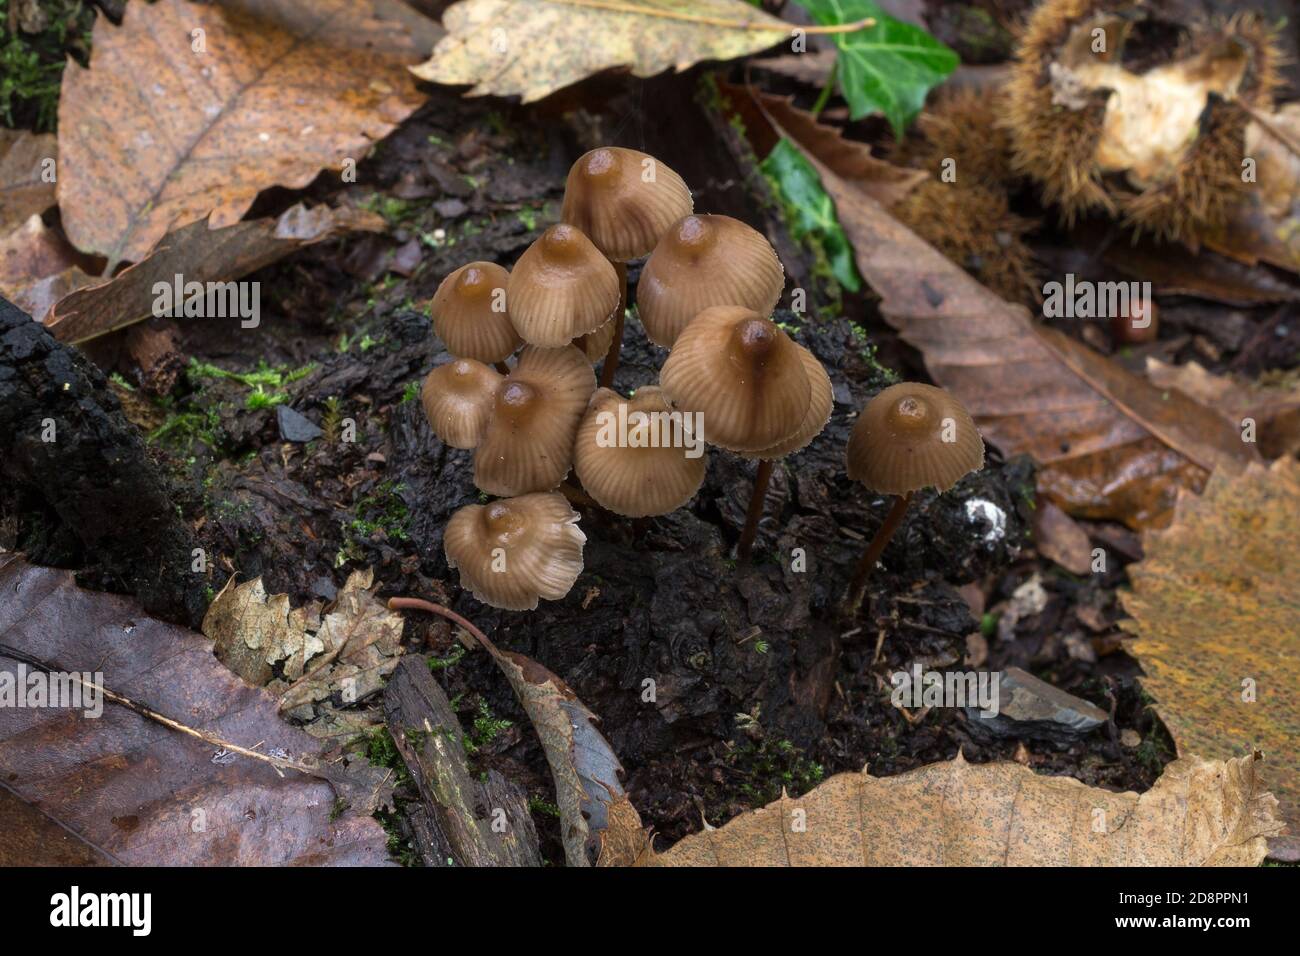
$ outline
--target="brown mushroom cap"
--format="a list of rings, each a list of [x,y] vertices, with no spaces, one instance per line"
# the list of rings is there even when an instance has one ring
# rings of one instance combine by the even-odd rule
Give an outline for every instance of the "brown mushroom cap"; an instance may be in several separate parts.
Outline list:
[[[723,305],[741,306],[769,316],[780,297],[784,284],[784,271],[774,250],[763,236],[743,222],[723,215],[689,215],[675,222],[663,236],[646,262],[637,287],[637,311],[651,341],[670,348],[680,333],[695,316],[708,307]]]
[[[507,294],[510,318],[517,332],[530,344],[551,348],[567,346],[574,338],[595,331],[615,313],[620,299],[620,284],[615,268],[580,230],[562,223],[549,227],[519,258],[509,278]]]
[[[803,449],[824,429],[830,418],[833,408],[833,387],[826,370],[812,352],[795,343],[811,385],[811,399],[803,423],[794,434],[773,446],[756,452],[742,452],[742,457],[769,460],[778,459]]]
[[[479,361],[461,358],[437,367],[426,375],[421,391],[422,404],[427,418],[436,436],[446,444],[456,448],[468,449],[477,446],[484,436],[491,415],[495,393],[503,378],[497,371]]]
[[[551,493],[536,493],[461,508],[449,519],[444,532],[444,549],[449,566],[459,570],[461,585],[486,605],[509,610],[535,610],[540,598],[557,601],[569,592],[583,568],[583,548],[586,538],[577,525],[579,518],[562,495]]]
[[[435,332],[441,338],[452,355],[489,363],[505,360],[523,343],[506,311],[508,271],[498,264],[480,261],[467,264],[449,274],[439,286],[432,300],[431,311]]]
[[[944,492],[964,476],[983,467],[984,445],[972,418],[958,400],[945,390],[920,383],[902,383],[886,388],[867,403],[854,427],[847,446],[848,476],[876,492],[903,495],[931,485]]]
[[[499,383],[494,395],[491,418],[475,455],[474,485],[489,494],[505,496],[552,490],[558,486],[571,468],[575,434],[596,384],[594,373],[582,352],[569,345],[559,349],[524,348],[515,369]]]
[[[585,490],[605,509],[631,518],[664,515],[687,503],[696,493],[704,480],[706,465],[702,442],[695,444],[690,414],[674,412],[657,386],[639,388],[630,400],[607,388],[598,389],[579,428],[575,448],[574,469]],[[700,451],[694,458],[686,455],[693,447]]]
[[[586,153],[575,162],[568,175],[561,216],[562,221],[576,226],[588,235],[605,256],[613,260],[625,261],[649,254],[664,232],[674,221],[691,212],[692,200],[686,184],[672,169],[647,154],[634,150],[616,147],[602,147]]]
[[[578,337],[573,340],[572,344],[583,352],[589,363],[593,364],[605,357],[613,340],[617,324],[617,315],[610,318],[607,322],[595,331]]]
[[[733,451],[765,450],[792,436],[803,424],[811,399],[811,384],[794,341],[772,322],[755,312],[733,305],[705,309],[681,332],[661,372],[660,383],[676,409],[702,412],[705,440]]]

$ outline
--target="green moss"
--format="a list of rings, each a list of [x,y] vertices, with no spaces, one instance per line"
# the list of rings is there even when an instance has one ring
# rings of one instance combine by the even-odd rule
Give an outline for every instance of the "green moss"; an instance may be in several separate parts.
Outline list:
[[[435,673],[439,671],[448,669],[458,663],[466,655],[466,649],[461,645],[456,645],[445,658],[440,658],[431,656],[426,659],[430,671]]]
[[[560,811],[557,805],[540,797],[533,796],[528,799],[528,807],[531,812],[541,815],[551,817],[556,819],[560,819]]]
[[[62,73],[69,54],[84,65],[88,60],[91,30],[95,16],[94,5],[84,0],[44,0],[34,8],[36,18],[24,24],[18,21],[11,30],[11,17],[17,20],[18,11],[12,8],[11,0],[0,0],[0,120],[5,126],[31,128],[39,132],[55,129]],[[38,28],[32,33],[24,32],[23,26]]]
[[[826,776],[822,765],[807,759],[802,750],[786,739],[773,740],[765,739],[757,743],[747,743],[732,749],[727,761],[746,778],[739,789],[750,806],[763,806],[779,798],[783,790],[791,796],[801,795],[819,784]]]
[[[512,721],[495,717],[485,701],[480,699],[477,713],[472,724],[470,733],[463,734],[462,741],[466,754],[472,756],[498,736],[500,732],[512,726]]]

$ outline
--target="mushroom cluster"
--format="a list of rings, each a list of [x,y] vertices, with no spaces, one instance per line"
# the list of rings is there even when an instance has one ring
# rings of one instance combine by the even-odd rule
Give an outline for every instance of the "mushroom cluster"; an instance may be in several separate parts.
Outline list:
[[[657,160],[634,150],[604,146],[579,157],[568,175],[560,222],[546,229],[509,271],[496,263],[472,262],[446,276],[430,304],[435,329],[453,358],[425,376],[422,404],[434,434],[451,447],[473,450],[474,485],[497,500],[459,509],[444,534],[447,561],[475,597],[498,608],[525,610],[566,595],[583,569],[583,536],[571,501],[635,519],[663,515],[689,503],[704,482],[706,442],[758,463],[746,520],[736,548],[739,561],[749,559],[774,462],[807,446],[829,422],[833,403],[830,377],[816,358],[770,318],[784,287],[784,269],[771,246],[756,230],[728,216],[693,213],[691,195],[680,177]],[[670,350],[656,385],[641,387],[627,398],[611,388],[622,344],[628,299],[626,262],[645,256],[635,304],[649,340]],[[922,476],[925,483],[951,483],[947,472]],[[603,361],[599,385],[592,366]]]

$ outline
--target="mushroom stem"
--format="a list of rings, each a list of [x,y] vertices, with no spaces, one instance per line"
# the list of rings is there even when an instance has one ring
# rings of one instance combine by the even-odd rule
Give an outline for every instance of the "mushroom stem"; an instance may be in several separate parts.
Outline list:
[[[572,503],[589,507],[599,507],[598,503],[585,492],[567,482],[561,483],[557,490],[567,499]]]
[[[626,263],[613,262],[620,279],[620,296],[615,319],[614,333],[604,361],[599,382],[600,387],[609,388],[613,386],[613,380],[619,364],[623,336],[628,294]]]
[[[756,474],[745,523],[737,548],[737,561],[741,564],[748,564],[756,535],[758,523],[764,511],[765,497],[775,461],[768,459],[760,459]]]
[[[511,370],[504,360],[500,361],[497,361],[493,363],[496,370],[503,375],[510,375]]]
[[[869,577],[884,549],[896,531],[909,506],[912,495],[909,493],[896,498],[884,521],[856,565],[844,604],[845,613],[849,616],[855,615],[861,603]]]
[[[390,610],[423,610],[443,617],[453,622],[477,639],[485,646],[490,646],[491,642],[475,625],[460,615],[446,607],[423,599],[404,597],[393,597],[388,600],[387,605]]]

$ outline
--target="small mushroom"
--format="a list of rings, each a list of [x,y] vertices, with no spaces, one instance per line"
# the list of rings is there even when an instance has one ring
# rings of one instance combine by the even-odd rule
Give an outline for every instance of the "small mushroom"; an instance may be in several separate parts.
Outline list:
[[[886,388],[867,403],[854,427],[847,446],[848,476],[873,491],[898,496],[883,523],[856,566],[846,600],[847,611],[855,613],[860,604],[871,571],[904,516],[914,492],[931,485],[943,493],[966,475],[983,467],[984,445],[970,414],[956,398],[943,389],[919,383],[902,383]]]
[[[743,222],[724,215],[689,215],[677,221],[661,238],[646,263],[637,286],[638,313],[651,341],[670,348],[686,325],[705,308],[724,305],[742,306],[766,316],[772,312],[784,287],[784,271],[774,250],[763,236]]]
[[[639,388],[630,400],[607,388],[597,389],[578,431],[574,460],[575,471],[584,489],[598,504],[612,512],[629,517],[646,517],[666,514],[691,501],[704,480],[706,465],[703,437],[695,435],[691,416],[672,409],[657,386]]]
[[[576,337],[595,331],[616,314],[620,298],[620,282],[615,268],[580,230],[562,223],[550,227],[522,254],[510,276],[507,291],[510,318],[519,335],[530,344],[551,348],[566,346]]]
[[[444,548],[449,567],[459,570],[461,585],[486,604],[506,610],[534,610],[540,599],[559,600],[569,592],[583,568],[583,549],[586,538],[577,525],[579,518],[562,495],[554,493],[534,493],[459,509],[447,523],[444,534]]]
[[[582,230],[608,258],[623,262],[648,254],[673,222],[692,211],[692,199],[686,184],[672,169],[645,153],[620,147],[602,147],[587,152],[573,164],[567,177],[561,220]]]
[[[485,435],[493,406],[494,396],[504,377],[483,362],[467,358],[455,359],[432,370],[425,378],[421,391],[422,404],[427,418],[436,436],[446,444],[456,448],[467,449],[476,447]]]
[[[512,324],[506,308],[509,271],[496,263],[477,261],[460,267],[448,275],[439,286],[432,300],[431,312],[435,333],[441,338],[452,355],[485,363],[501,363],[523,343]]]
[[[585,334],[574,339],[572,344],[581,350],[587,358],[588,362],[593,365],[607,355],[610,345],[613,340],[617,324],[617,318],[611,318],[603,325],[593,332]]]
[[[567,344],[558,350],[525,346],[514,370],[500,382],[494,394],[490,420],[474,457],[474,484],[488,494],[508,496],[555,489],[563,480],[571,467],[575,434],[595,387],[595,376],[581,351]]]

